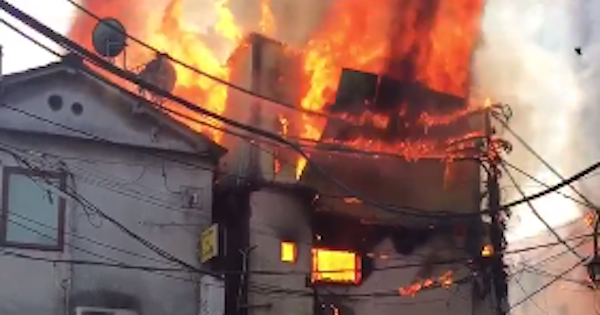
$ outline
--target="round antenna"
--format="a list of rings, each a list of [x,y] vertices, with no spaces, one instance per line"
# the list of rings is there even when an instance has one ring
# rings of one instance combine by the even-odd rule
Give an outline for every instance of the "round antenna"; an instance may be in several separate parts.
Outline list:
[[[113,58],[117,56],[125,49],[127,36],[125,27],[117,20],[113,18],[104,18],[97,23],[93,31],[92,38],[92,43],[95,50],[101,56],[109,58]]]
[[[158,54],[156,58],[146,64],[142,71],[139,74],[143,79],[164,90],[168,92],[172,92],[175,87],[177,76],[176,71],[173,65],[165,54]]]

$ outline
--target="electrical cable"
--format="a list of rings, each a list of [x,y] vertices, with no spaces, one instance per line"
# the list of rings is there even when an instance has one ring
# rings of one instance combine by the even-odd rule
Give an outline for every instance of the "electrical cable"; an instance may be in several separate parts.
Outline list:
[[[554,246],[561,243],[549,243],[541,245],[533,246],[510,251],[505,251],[502,255],[525,252],[538,249],[546,247]],[[406,264],[390,266],[383,267],[374,269],[377,270],[404,269],[408,268],[421,267],[424,265],[421,263],[413,263],[411,264]],[[460,258],[462,259],[455,259],[433,262],[433,264],[438,265],[442,265],[458,263],[469,261],[471,259]],[[82,202],[81,199],[75,199],[75,196],[71,193],[58,187],[51,183],[47,183],[45,184],[50,185],[62,192],[68,194],[66,195],[80,203]],[[281,274],[277,272],[261,271],[253,271],[253,273],[268,275],[269,274]],[[570,241],[579,239],[591,236],[589,235],[582,235],[564,240],[566,241]],[[26,161],[22,162],[27,165],[30,164]],[[83,206],[91,207],[86,204]],[[35,167],[32,167],[33,170],[36,170]],[[498,255],[501,253],[495,253]],[[285,274],[289,274],[287,271]],[[32,178],[34,181],[36,180]]]
[[[165,263],[169,261],[159,260],[153,257],[123,249],[85,236],[74,232],[68,231],[59,231],[59,229],[33,219],[15,212],[11,212],[9,216],[13,216],[17,217],[21,220],[26,221],[44,228],[46,229],[53,230],[60,233],[61,232],[68,236],[88,242],[97,246],[105,248],[140,258],[141,258],[159,263]],[[41,235],[54,241],[58,241],[56,239],[48,235]],[[30,232],[38,234],[39,231],[31,229]],[[68,246],[73,248],[78,249],[75,245],[68,244]]]
[[[554,278],[558,275],[552,273],[534,268],[530,266],[525,266],[524,268],[524,272],[526,272],[546,277]],[[577,284],[583,286],[587,288],[590,288],[591,284],[588,280],[579,280],[575,279],[567,278],[563,276],[561,279],[563,281],[572,283]]]
[[[5,1],[2,1],[2,5],[5,6],[3,5],[8,5]],[[139,85],[144,86],[143,81],[142,84],[138,83]],[[8,11],[6,9],[5,7],[5,11]],[[10,14],[13,15],[14,17],[14,14]],[[209,116],[211,115],[206,114]],[[156,93],[159,94],[161,93]],[[384,207],[387,208],[389,207]],[[20,20],[22,20],[21,18]],[[147,85],[146,87],[148,87]],[[268,136],[267,138],[269,138]],[[10,6],[11,5],[9,5],[9,6]],[[9,11],[9,13],[10,13],[10,12]],[[14,12],[13,11],[13,13],[14,13]],[[31,26],[31,25],[30,24],[30,26]],[[149,88],[149,90],[150,90],[150,89]],[[214,118],[214,117],[213,116],[213,118]],[[243,129],[243,128],[242,127],[242,129]],[[564,185],[563,184],[563,186],[564,186]],[[353,195],[354,195],[354,194],[353,193]]]
[[[282,102],[281,101],[253,91],[219,78],[190,65],[169,55],[164,53],[147,43],[139,39],[109,23],[104,24],[113,30],[156,54],[161,54],[168,58],[172,62],[195,73],[208,78],[215,82],[254,97],[267,101],[276,105],[282,106],[288,109],[299,111],[305,114],[318,116],[332,120],[338,121],[345,124],[352,124],[352,122],[322,112],[306,109],[300,106],[294,104]],[[65,0],[76,8],[99,23],[102,21],[102,18],[86,8],[82,5],[72,0]],[[480,111],[474,111],[466,114],[466,115],[473,114]],[[305,139],[311,141],[315,141],[311,139]]]
[[[130,191],[117,184],[112,185],[104,183],[100,183],[81,174],[77,173],[72,170],[72,165],[69,165],[69,173],[84,182],[93,186],[103,188],[114,193],[161,208],[167,210],[184,214],[191,215],[206,216],[205,214],[195,213],[191,213],[188,211],[182,210],[178,207],[170,205],[168,201],[137,191]],[[13,146],[0,141],[0,147],[8,148],[17,151],[19,151],[23,154],[29,154],[24,149]],[[109,181],[109,179],[105,179],[93,174],[87,174],[92,177],[96,176],[101,181]],[[66,165],[62,160],[61,162]],[[35,152],[41,152],[40,150]]]
[[[180,104],[192,111],[234,127],[286,145],[292,148],[308,161],[306,162],[328,180],[351,195],[369,205],[393,213],[425,218],[436,218],[446,220],[450,218],[471,218],[481,215],[477,213],[457,213],[449,211],[425,211],[411,207],[401,207],[394,205],[382,205],[375,201],[362,197],[349,187],[330,175],[322,168],[311,160],[305,152],[297,145],[277,135],[255,127],[227,118],[205,109],[160,88],[144,80],[138,76],[115,66],[53,30],[4,0],[0,0],[0,8],[13,17],[19,20],[54,42],[66,49],[112,74],[128,81],[136,84],[141,88],[161,97]]]
[[[516,206],[539,198],[551,193],[553,193],[566,186],[579,180],[584,177],[593,172],[600,167],[600,162],[596,162],[590,166],[561,182],[544,190],[534,194],[526,196],[526,198],[507,203],[501,206],[504,210],[505,209],[511,208]]]
[[[562,181],[565,181],[565,178],[540,155],[518,134],[508,125],[508,123],[503,120],[496,117],[496,120],[501,123],[504,128],[512,135],[535,157],[547,168],[556,176]],[[583,200],[587,203],[588,206],[595,208],[597,208],[591,201],[576,189],[573,185],[569,184],[569,188]]]
[[[263,232],[257,230],[254,232],[258,232],[265,233],[265,235],[268,235],[273,237],[277,237],[277,236],[271,233]],[[534,249],[538,247],[534,246],[533,247],[527,248],[525,248],[525,250]],[[305,244],[311,245],[313,243],[311,243],[307,241]],[[14,149],[17,150],[19,149],[13,146],[12,147],[10,147]],[[4,143],[0,142],[0,145],[5,145]],[[522,250],[523,249],[520,249],[515,252],[518,252]],[[574,239],[578,239],[581,237],[578,237]],[[553,245],[556,243],[550,243]],[[506,252],[509,254],[510,254],[510,252]],[[588,235],[584,235],[584,237],[586,236]],[[27,153],[22,153],[24,154],[26,154]],[[20,151],[22,152],[22,150]]]
[[[515,278],[514,280],[517,285],[526,297],[529,293],[524,287],[518,278]],[[548,312],[547,312],[541,308],[541,306],[536,303],[538,302],[534,302],[536,301],[532,299],[531,301],[532,303],[535,307],[537,309],[540,311],[540,314],[547,315],[548,315]]]
[[[170,61],[197,74],[208,78],[213,81],[243,93],[289,109],[298,111],[310,115],[339,120],[343,121],[339,118],[321,112],[305,109],[294,104],[281,102],[281,101],[261,94],[219,78],[190,65],[169,55],[165,55]],[[125,32],[109,23],[104,23],[108,27],[145,48],[157,54],[164,54],[164,53],[150,45],[126,32]],[[101,17],[100,17],[75,1],[69,0],[65,0],[76,8],[98,22],[102,21]],[[345,120],[344,123],[349,124]]]
[[[536,268],[546,264],[554,261],[559,258],[560,258],[569,253],[570,253],[570,249],[566,249],[558,253],[552,255],[534,263],[534,264],[527,266]],[[573,247],[578,248],[579,248],[589,243],[591,241],[589,240],[583,239]],[[526,270],[525,268],[521,268],[521,269],[511,274],[510,277],[513,277]],[[559,242],[553,243],[557,245],[561,245],[563,244]],[[571,241],[570,239],[566,239],[566,241]],[[589,236],[593,237],[593,234],[589,235]]]
[[[95,213],[99,215],[105,220],[111,223],[125,234],[159,255],[164,258],[170,261],[175,262],[189,270],[202,274],[210,275],[219,278],[223,276],[219,273],[200,269],[172,255],[141,237],[118,221],[91,203],[84,197],[74,192],[68,191],[68,190],[54,184],[50,181],[43,178],[39,178],[45,180],[45,184],[63,193],[87,209],[91,210]],[[7,152],[35,172],[37,169],[19,156],[19,155],[3,148],[2,151]],[[37,182],[35,178],[29,177],[32,181]]]
[[[351,295],[354,296],[358,296],[371,297],[376,295],[377,296],[389,296],[389,293],[383,293],[369,294],[365,294]],[[285,292],[289,293],[289,290],[285,289],[281,289],[279,288],[274,291],[274,290],[269,291],[272,292],[276,292],[281,293]],[[413,264],[409,264],[402,267],[407,268],[418,266],[420,265]],[[150,270],[150,267],[142,267],[142,269]],[[122,265],[123,264],[118,264],[120,265],[116,265],[113,267],[118,267]],[[261,288],[262,292],[264,292],[265,288]],[[103,264],[101,263],[94,263],[97,265]],[[264,274],[273,274],[268,272]],[[129,269],[134,268],[132,267],[128,267]],[[158,267],[153,269],[158,270]],[[396,293],[394,293],[393,296],[396,296]],[[387,269],[392,269],[390,268],[384,268]],[[295,294],[299,292],[294,292]],[[401,266],[397,266],[395,267],[399,267]],[[160,270],[164,270],[166,269],[162,269]],[[169,269],[169,271],[173,271],[171,270]]]
[[[361,197],[336,179],[328,175],[326,171],[310,161],[307,155],[293,143],[276,135],[257,128],[252,127],[213,113],[157,87],[113,65],[59,34],[3,0],[0,0],[0,8],[6,12],[63,47],[74,52],[104,69],[120,77],[138,85],[160,96],[181,104],[189,109],[238,128],[290,146],[302,156],[321,173],[340,188],[350,193],[349,195],[361,200],[367,204],[385,210],[401,214],[418,217],[447,219],[458,218],[468,218],[480,215],[482,213],[458,213],[443,211],[430,211],[408,207],[399,207],[392,205],[383,205]],[[517,201],[501,206],[505,209],[535,199],[559,189],[576,181],[600,167],[600,162],[570,178],[546,190],[522,200]],[[490,210],[485,210],[481,212],[486,214]],[[94,72],[87,70],[94,75],[99,75]]]
[[[573,253],[579,260],[584,258],[572,248],[569,244],[565,242],[562,238],[546,220],[540,214],[534,206],[531,201],[526,201],[527,206],[529,207],[532,212],[536,217],[554,237]],[[523,199],[526,199],[526,195],[525,193],[518,184],[516,180],[509,171],[507,167],[503,163],[501,166],[511,182],[519,193]]]
[[[550,185],[541,181],[525,171],[511,163],[503,159],[503,164],[512,169],[523,175],[533,181],[542,186],[546,188],[550,188]],[[580,205],[593,208],[595,210],[600,212],[600,207],[594,205],[590,205],[588,202],[582,201],[560,191],[556,191],[556,193]],[[591,175],[587,177],[591,177]]]
[[[62,259],[53,259],[45,257],[40,257],[32,256],[17,252],[0,249],[0,255],[14,256],[14,257],[47,262],[55,264],[89,265],[94,266],[98,266],[113,267],[123,269],[133,270],[154,271],[177,272],[188,272],[183,269],[179,268],[154,267],[150,266],[134,265],[120,263],[84,260]]]
[[[578,267],[585,263],[585,260],[581,260],[575,264],[571,267],[552,278],[553,279],[536,290],[531,293],[527,296],[516,303],[510,306],[506,313],[510,313],[510,311],[526,302],[545,290],[556,282],[560,280],[561,278],[574,270]]]
[[[306,154],[294,144],[276,135],[232,120],[215,114],[211,112],[196,106],[192,103],[171,94],[113,65],[52,30],[18,9],[3,0],[0,0],[0,8],[11,15],[60,45],[84,57],[104,69],[120,77],[136,84],[158,95],[172,100],[185,106],[191,110],[249,132],[257,134],[292,147],[296,151],[307,158]],[[383,205],[360,197],[342,183],[331,177],[317,165],[311,163],[320,172],[340,188],[349,192],[351,196],[361,200],[367,204],[381,209],[411,216],[430,218],[444,218],[444,220],[455,218],[468,218],[480,215],[481,213],[458,213],[443,211],[434,212],[410,207],[399,207],[392,205]],[[503,208],[508,208],[540,197],[544,195],[555,191],[575,181],[600,167],[600,163],[596,163],[582,172],[546,190],[534,195],[530,196],[525,200],[516,201],[503,206]],[[490,210],[484,210],[482,213],[486,213]]]

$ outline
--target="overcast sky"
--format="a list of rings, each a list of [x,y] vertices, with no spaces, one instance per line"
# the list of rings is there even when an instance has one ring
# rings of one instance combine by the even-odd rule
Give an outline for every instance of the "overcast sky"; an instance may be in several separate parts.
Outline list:
[[[53,55],[47,52],[11,30],[2,24],[0,24],[0,44],[3,48],[3,56],[2,65],[4,74],[23,70],[48,63],[55,59]],[[65,0],[7,0],[12,4],[22,10],[54,29],[64,34],[68,29],[75,11],[73,6]],[[56,47],[30,29],[26,26],[16,21],[5,13],[1,11],[0,18],[1,18],[17,26],[22,30],[38,39],[49,46],[56,48]]]

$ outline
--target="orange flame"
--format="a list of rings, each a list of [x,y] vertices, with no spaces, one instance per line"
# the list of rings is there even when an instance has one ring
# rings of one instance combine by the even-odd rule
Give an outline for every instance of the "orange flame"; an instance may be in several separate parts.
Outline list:
[[[202,36],[193,25],[186,23],[184,16],[183,0],[171,0],[163,11],[158,11],[145,18],[137,11],[133,2],[127,1],[121,2],[88,0],[81,4],[100,17],[115,17],[127,26],[129,33],[142,34],[141,40],[160,51],[191,66],[223,80],[228,80],[230,72],[226,64],[221,61],[213,49],[203,41]],[[206,109],[221,115],[225,110],[227,95],[227,88],[206,77],[197,74],[186,68],[176,65],[177,81],[174,93],[202,105]],[[239,42],[242,37],[242,29],[235,24],[233,13],[227,8],[228,0],[220,0],[215,4],[218,20],[214,27],[216,33],[222,37],[235,43]],[[164,104],[172,111],[201,120],[206,124],[196,123],[177,115],[172,116],[195,130],[212,136],[213,140],[220,142],[223,134],[213,128],[209,128],[204,124],[219,127],[220,123],[209,120],[188,109],[182,108],[178,104]],[[82,14],[76,18],[69,35],[73,39],[91,49],[91,34],[96,21]],[[127,52],[128,63],[136,65],[147,63],[152,57],[152,53],[139,45],[130,45]]]
[[[275,28],[275,19],[273,15],[271,8],[271,0],[261,0],[260,6],[261,12],[261,18],[259,23],[259,27],[262,34],[268,36],[274,34]]]
[[[464,97],[468,94],[470,54],[476,42],[483,0],[428,1],[416,0],[383,0],[372,2],[361,0],[334,1],[322,24],[303,49],[303,70],[307,82],[301,82],[307,88],[300,104],[304,110],[324,112],[327,105],[333,102],[342,68],[391,75],[405,82],[418,82],[431,89]],[[133,1],[82,0],[82,5],[101,17],[115,17],[124,23],[130,33],[138,35],[142,41],[173,57],[223,80],[229,80],[230,72],[228,66],[197,30],[184,19],[183,0],[171,0],[163,11],[156,11],[148,17],[138,10]],[[191,100],[218,114],[224,114],[228,95],[226,87],[182,67],[176,66],[177,82],[174,93]],[[371,139],[356,139],[343,144],[355,147],[366,147],[413,157],[432,151],[435,144],[419,141],[391,144]],[[216,0],[214,9],[218,19],[213,28],[218,35],[236,46],[241,43],[245,31],[235,22],[235,17],[228,8],[229,0]],[[300,138],[317,141],[321,138],[326,122],[322,117],[303,115],[292,123]],[[69,34],[71,38],[91,48],[91,32],[97,22],[83,14],[78,16]],[[261,17],[258,27],[263,34],[272,35],[279,31],[275,22],[270,0],[260,0]],[[418,122],[424,126],[446,124],[480,108],[468,108],[450,115],[442,116],[422,112]],[[376,113],[366,113],[359,117],[343,116],[339,118],[358,124],[369,124],[381,129],[388,127],[390,118]],[[152,54],[138,45],[131,45],[127,50],[128,63],[136,65],[149,62]],[[221,142],[222,133],[204,125],[184,120],[175,116],[195,130],[211,135],[215,141]],[[219,127],[219,123],[206,119],[191,111],[174,104],[165,104],[169,109],[201,120],[209,125]],[[301,175],[307,163],[303,158],[297,162],[296,177]],[[282,123],[282,133],[287,136],[289,122]]]
[[[335,2],[332,6],[329,17],[315,37],[309,42],[305,52],[304,70],[310,82],[308,92],[304,95],[301,105],[306,110],[321,111],[333,100],[342,68],[349,68],[360,71],[389,74],[403,81],[420,82],[431,89],[460,96],[465,98],[469,86],[470,56],[476,41],[483,0],[434,1],[438,6],[432,6],[431,1],[411,0],[382,0],[375,3],[362,0],[347,0]],[[318,141],[324,126],[323,122],[314,117],[303,116],[304,129],[301,137]],[[474,109],[466,109],[465,111],[444,117],[435,117],[424,113],[419,121],[424,125],[447,124]],[[368,115],[358,118],[360,124],[367,118],[375,127],[385,128],[388,122],[387,118]],[[301,159],[298,163],[297,174],[301,174],[306,162]]]
[[[399,288],[398,293],[402,296],[414,296],[422,290],[431,287],[437,283],[440,286],[444,288],[448,288],[454,283],[453,276],[453,271],[447,271],[441,276],[436,279],[431,278],[423,280],[417,281],[410,285],[403,287]]]
[[[218,20],[215,26],[215,30],[229,40],[239,41],[243,38],[243,33],[240,27],[235,23],[235,19],[231,11],[229,10],[228,5],[229,0],[220,0],[216,2],[216,8]],[[180,2],[180,0],[171,0],[176,2]],[[178,17],[182,18],[182,14]]]

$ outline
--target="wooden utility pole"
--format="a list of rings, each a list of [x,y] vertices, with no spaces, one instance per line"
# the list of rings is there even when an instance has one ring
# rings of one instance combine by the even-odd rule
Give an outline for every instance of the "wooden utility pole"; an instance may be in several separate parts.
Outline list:
[[[503,253],[505,249],[505,243],[503,225],[501,217],[501,212],[499,180],[499,163],[501,163],[498,150],[494,139],[495,131],[491,121],[491,112],[484,113],[484,125],[486,137],[486,153],[488,161],[487,176],[488,206],[491,219],[490,238],[494,251],[491,263],[492,282],[496,305],[496,311],[497,315],[506,315],[504,305],[507,299],[506,280],[504,276],[504,270]]]

